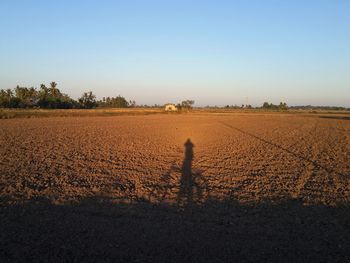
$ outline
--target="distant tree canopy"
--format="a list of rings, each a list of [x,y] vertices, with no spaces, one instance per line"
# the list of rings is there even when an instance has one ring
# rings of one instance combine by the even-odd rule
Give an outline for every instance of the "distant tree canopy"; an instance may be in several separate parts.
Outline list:
[[[107,97],[100,101],[97,101],[95,95],[91,91],[83,93],[81,97],[77,101],[62,93],[57,87],[57,82],[51,82],[48,88],[45,84],[41,84],[39,89],[32,87],[28,88],[18,86],[14,89],[0,89],[0,108],[35,108],[56,109],[85,108],[89,109],[97,107],[110,107],[117,108],[136,107],[136,102],[131,100],[128,102],[125,98],[120,95],[114,98]]]
[[[12,108],[16,108],[19,107],[20,101],[19,99],[15,97],[12,90],[10,89],[5,90],[1,89],[0,92],[0,107]]]
[[[131,101],[129,102],[123,97],[119,95],[116,97],[106,97],[108,98],[103,97],[103,99],[99,101],[98,102],[98,106],[101,107],[120,108],[135,107],[136,103],[135,101]]]
[[[343,107],[339,106],[322,106],[306,105],[302,105],[300,106],[293,106],[289,107],[292,109],[305,110],[345,110],[349,111],[350,109],[350,108]]]
[[[57,84],[56,82],[52,82],[51,81],[49,89],[43,84],[40,85],[40,88],[37,95],[38,100],[37,101],[37,105],[41,108],[49,108],[54,109],[63,108],[74,108],[78,106],[76,101],[75,101],[65,94],[62,94],[60,90],[57,88]]]
[[[278,110],[287,110],[288,108],[287,104],[283,102],[282,103],[281,101],[279,105],[275,105],[271,103],[265,102],[264,102],[262,106],[263,109]]]
[[[191,110],[195,102],[194,100],[185,100],[181,102],[180,108],[189,110],[190,108]]]
[[[33,87],[29,87],[31,88],[17,86],[13,91],[10,89],[4,90],[0,90],[0,107],[11,108],[31,108],[35,107],[56,109],[57,108],[73,108],[78,106],[76,101],[75,101],[65,94],[62,94],[57,87],[57,83],[51,81],[49,89],[42,83],[39,90]]]
[[[79,99],[79,103],[82,108],[91,109],[96,107],[97,105],[96,97],[91,91],[89,92],[84,92],[80,98]]]

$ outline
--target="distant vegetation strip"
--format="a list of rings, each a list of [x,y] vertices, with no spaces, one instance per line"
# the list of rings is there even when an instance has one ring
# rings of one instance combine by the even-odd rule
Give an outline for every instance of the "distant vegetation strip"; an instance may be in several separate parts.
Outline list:
[[[30,108],[53,109],[90,109],[98,107],[119,108],[135,107],[136,103],[135,101],[128,101],[123,97],[119,95],[115,97],[105,97],[101,100],[96,100],[96,96],[91,92],[84,92],[78,100],[74,100],[66,94],[62,93],[57,87],[57,82],[51,82],[49,88],[45,84],[41,84],[39,89],[32,87],[29,88],[17,86],[14,90],[10,89],[0,89],[0,107],[5,108]]]
[[[0,108],[9,109],[77,109],[131,108],[148,109],[147,113],[154,109],[159,111],[164,105],[137,105],[134,100],[126,100],[123,96],[119,95],[115,97],[104,97],[100,100],[97,100],[95,95],[91,91],[83,93],[81,97],[76,100],[72,99],[69,95],[62,93],[57,87],[57,82],[51,82],[48,88],[45,84],[41,84],[39,88],[31,87],[22,87],[18,86],[13,89],[0,89]],[[276,105],[268,102],[264,102],[261,107],[254,107],[248,104],[236,105],[227,105],[223,107],[211,106],[202,107],[201,109],[212,112],[226,110],[243,111],[275,111],[279,112],[284,111],[308,111],[314,113],[321,111],[350,111],[350,108],[326,106],[289,106],[284,101]],[[62,116],[81,115],[92,115],[92,113],[74,111],[74,113],[70,112],[54,112],[56,113],[41,111],[6,111],[1,109],[0,118],[11,118],[19,116],[34,116],[57,115]],[[194,100],[185,100],[180,103],[172,104],[176,111],[187,111],[192,109],[194,104]],[[93,114],[103,115],[114,114],[122,114],[107,110],[109,111],[94,112]],[[140,111],[132,111],[133,114]]]

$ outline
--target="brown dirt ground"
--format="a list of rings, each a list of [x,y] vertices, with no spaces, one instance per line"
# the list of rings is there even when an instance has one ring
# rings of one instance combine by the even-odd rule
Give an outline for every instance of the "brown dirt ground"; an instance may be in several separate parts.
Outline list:
[[[4,262],[25,261],[63,262],[70,261],[154,262],[250,262],[254,261],[297,262],[350,262],[350,119],[334,116],[305,116],[289,114],[196,114],[172,115],[161,115],[104,117],[23,119],[0,120],[0,257]]]

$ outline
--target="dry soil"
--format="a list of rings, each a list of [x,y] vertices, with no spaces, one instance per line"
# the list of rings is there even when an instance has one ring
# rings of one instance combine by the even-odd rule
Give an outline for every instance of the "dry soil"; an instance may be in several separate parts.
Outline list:
[[[350,260],[350,120],[339,116],[305,116],[290,114],[170,114],[164,115],[67,118],[15,119],[0,120],[0,256],[4,261],[41,261],[54,262],[77,261],[145,262],[225,262],[230,261],[345,262]]]

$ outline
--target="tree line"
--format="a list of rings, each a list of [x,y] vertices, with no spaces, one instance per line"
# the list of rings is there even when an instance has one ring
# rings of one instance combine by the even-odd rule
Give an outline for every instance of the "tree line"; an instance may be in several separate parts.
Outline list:
[[[310,105],[302,106],[289,106],[284,102],[280,102],[279,104],[275,104],[267,102],[265,102],[260,106],[254,107],[250,105],[246,105],[242,104],[241,106],[237,105],[228,105],[224,106],[224,108],[231,109],[258,109],[271,110],[284,111],[289,109],[298,110],[335,110],[333,111],[340,110],[345,110],[349,112],[350,108],[343,107],[337,106],[314,106]],[[211,106],[207,106],[208,109]]]
[[[244,105],[243,103],[241,106],[235,105],[227,105],[223,108],[238,109],[257,109],[274,110],[288,110],[289,107],[288,106],[285,102],[280,102],[279,106],[272,103],[266,102],[265,101],[261,107],[253,107],[252,105],[248,104]]]
[[[115,97],[108,97],[101,100],[97,100],[95,95],[91,92],[84,92],[78,100],[74,100],[66,94],[62,93],[57,87],[57,83],[52,81],[48,87],[44,84],[41,84],[39,89],[32,87],[22,87],[18,86],[14,89],[0,89],[0,107],[5,108],[33,108],[56,109],[65,109],[82,108],[89,109],[99,107],[122,108],[133,107],[137,106],[135,101],[128,101],[123,97],[119,95]]]
[[[278,110],[287,110],[288,108],[287,104],[284,102],[280,102],[280,104],[279,105],[271,104],[273,103],[264,102],[262,107],[263,109]]]

